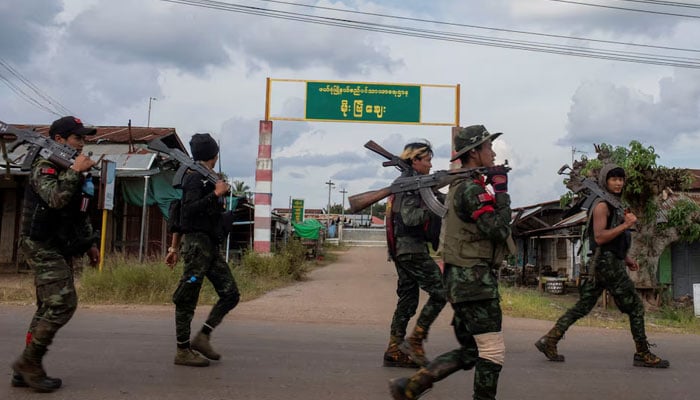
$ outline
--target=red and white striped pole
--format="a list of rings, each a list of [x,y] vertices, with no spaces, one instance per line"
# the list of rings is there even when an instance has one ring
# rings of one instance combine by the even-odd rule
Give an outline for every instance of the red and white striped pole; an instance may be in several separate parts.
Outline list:
[[[271,250],[271,228],[272,172],[271,144],[272,126],[272,121],[260,121],[259,130],[259,140],[258,155],[256,161],[256,171],[255,175],[256,179],[254,200],[255,204],[254,223],[254,251],[258,253],[269,253]]]

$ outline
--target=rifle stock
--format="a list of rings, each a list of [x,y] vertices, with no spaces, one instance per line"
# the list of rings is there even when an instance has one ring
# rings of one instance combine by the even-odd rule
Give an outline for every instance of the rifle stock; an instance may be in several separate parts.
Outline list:
[[[391,186],[385,188],[377,190],[369,191],[347,197],[350,205],[350,212],[355,213],[362,210],[379,201],[387,197],[392,194]]]
[[[370,140],[363,146],[366,148],[380,155],[389,160],[382,163],[383,167],[394,166],[403,172],[409,170],[411,167],[407,162],[383,148],[383,147],[372,140]]]

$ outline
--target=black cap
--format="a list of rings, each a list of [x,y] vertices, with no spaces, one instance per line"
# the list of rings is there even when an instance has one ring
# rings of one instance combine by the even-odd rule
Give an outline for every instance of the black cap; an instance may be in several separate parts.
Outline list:
[[[72,116],[65,116],[53,122],[49,130],[49,134],[52,139],[55,135],[59,135],[64,138],[68,138],[72,133],[79,136],[96,135],[96,129],[91,127],[85,127],[81,120]]]

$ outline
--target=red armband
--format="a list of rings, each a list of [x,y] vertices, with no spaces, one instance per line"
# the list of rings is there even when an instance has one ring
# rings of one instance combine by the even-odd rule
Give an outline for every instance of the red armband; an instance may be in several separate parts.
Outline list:
[[[488,212],[492,213],[495,212],[494,207],[491,205],[485,205],[474,212],[472,213],[471,218],[475,221],[483,214]]]

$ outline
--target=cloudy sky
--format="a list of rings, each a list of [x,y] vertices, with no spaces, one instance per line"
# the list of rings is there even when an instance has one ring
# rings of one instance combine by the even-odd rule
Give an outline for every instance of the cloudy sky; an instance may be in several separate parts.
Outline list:
[[[484,124],[491,132],[505,132],[495,143],[498,161],[508,160],[512,169],[510,186],[514,207],[557,199],[565,190],[557,169],[585,152],[593,157],[593,142],[626,145],[633,139],[656,149],[662,165],[700,169],[700,57],[696,38],[700,36],[700,9],[627,0],[584,0],[577,3],[548,0],[479,0],[293,1],[229,0],[200,8],[187,1],[135,0],[25,0],[0,3],[0,120],[11,123],[48,123],[69,112],[94,125],[147,125],[149,98],[153,97],[150,126],[174,127],[186,143],[194,132],[209,132],[222,142],[223,170],[253,187],[259,121],[264,118],[266,79],[372,82],[460,86],[460,125]],[[290,197],[306,199],[306,208],[324,208],[328,201],[328,180],[334,183],[330,203],[341,204],[343,187],[349,195],[388,185],[398,172],[381,167],[381,158],[362,147],[369,138],[398,154],[406,142],[427,138],[435,146],[434,170],[449,168],[450,126],[441,126],[293,121],[273,122],[273,207],[287,207]],[[272,86],[271,115],[292,117],[304,115],[304,85],[275,81]],[[454,119],[454,91],[448,90],[425,91],[423,117],[441,121]],[[311,17],[348,20],[361,29],[297,21]],[[647,60],[661,65],[615,60],[628,57]],[[582,52],[594,58],[556,54]],[[263,17],[261,9],[285,18]],[[376,32],[390,28],[399,34]]]

